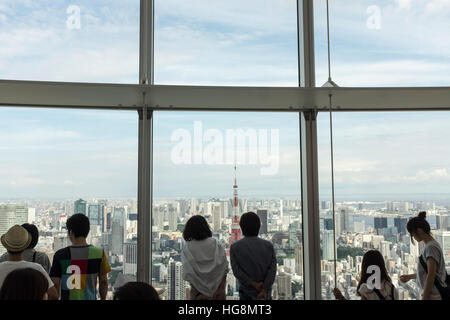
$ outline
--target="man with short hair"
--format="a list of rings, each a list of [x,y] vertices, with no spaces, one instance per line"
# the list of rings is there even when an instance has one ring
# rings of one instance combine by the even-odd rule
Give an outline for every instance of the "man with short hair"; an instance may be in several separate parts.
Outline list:
[[[34,269],[42,273],[47,278],[49,285],[47,293],[49,300],[55,300],[58,298],[58,294],[54,284],[45,270],[40,264],[23,260],[23,253],[29,246],[32,240],[32,238],[28,231],[23,227],[19,225],[15,225],[8,230],[8,232],[1,236],[1,242],[8,252],[8,260],[0,263],[0,289],[3,284],[4,280],[11,271],[19,269],[30,268]]]
[[[54,255],[50,276],[61,295],[61,300],[97,300],[97,279],[99,286],[99,294],[101,300],[106,300],[108,285],[107,275],[111,270],[110,266],[105,253],[103,249],[87,244],[86,239],[90,230],[90,223],[88,218],[83,214],[75,214],[68,219],[66,223],[68,233],[72,246],[67,247],[59,250]]]
[[[240,217],[240,225],[244,238],[232,244],[230,248],[230,260],[234,276],[239,282],[239,292],[241,300],[262,300],[271,299],[271,289],[275,280],[277,264],[274,248],[271,242],[259,238],[258,235],[261,224],[259,217],[253,212],[247,212]]]

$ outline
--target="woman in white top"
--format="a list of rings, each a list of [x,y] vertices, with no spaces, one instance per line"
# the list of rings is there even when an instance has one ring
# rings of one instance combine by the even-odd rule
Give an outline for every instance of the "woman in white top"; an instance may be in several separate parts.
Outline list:
[[[446,279],[447,277],[444,258],[442,250],[438,242],[432,237],[430,225],[426,220],[426,212],[419,212],[419,215],[410,219],[407,224],[407,229],[411,236],[411,242],[414,243],[414,239],[419,242],[423,241],[425,245],[420,255],[417,267],[417,273],[413,274],[400,276],[400,280],[405,283],[415,278],[419,286],[423,291],[422,296],[422,300],[442,300],[440,291],[436,286],[436,280],[441,288],[441,290],[445,290],[447,287]]]
[[[386,268],[384,259],[380,252],[376,250],[369,250],[364,254],[361,267],[360,280],[357,287],[357,293],[361,298],[361,300],[398,300],[398,292],[394,285],[393,285]],[[336,299],[341,300],[346,300],[339,289],[335,287],[334,292]]]
[[[191,284],[190,300],[204,300],[208,299],[221,300],[225,300],[225,291],[226,277],[229,270],[225,250],[223,246],[214,238],[212,238],[212,233],[207,222],[204,217],[197,215],[190,218],[186,224],[183,234],[183,237],[186,242],[182,251],[183,273],[183,279]]]

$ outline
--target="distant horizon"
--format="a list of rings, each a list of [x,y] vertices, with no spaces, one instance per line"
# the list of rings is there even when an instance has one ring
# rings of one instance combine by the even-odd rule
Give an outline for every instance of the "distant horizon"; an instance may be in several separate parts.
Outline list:
[[[360,202],[369,201],[374,201],[378,202],[389,201],[393,202],[397,201],[410,202],[425,201],[436,202],[447,201],[450,205],[450,193],[388,193],[363,193],[355,194],[351,195],[345,195],[335,196],[335,202],[347,202],[356,201]],[[122,197],[100,196],[94,197],[32,197],[0,198],[0,202],[11,201],[67,201],[71,200],[75,201],[79,199],[87,200],[94,199],[121,200],[126,200],[137,199],[137,197]],[[206,200],[215,198],[220,199],[231,199],[233,196],[231,191],[229,195],[202,195],[180,196],[154,196],[152,200],[182,200],[195,198],[197,199]],[[300,200],[300,197],[293,195],[257,195],[253,196],[239,195],[240,199],[252,200],[269,199]],[[331,201],[331,197],[327,198],[321,197],[318,201]]]

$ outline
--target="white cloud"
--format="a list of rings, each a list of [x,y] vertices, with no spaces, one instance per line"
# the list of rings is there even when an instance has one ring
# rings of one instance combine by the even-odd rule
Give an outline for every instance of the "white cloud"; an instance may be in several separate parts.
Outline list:
[[[441,169],[427,170],[421,170],[417,172],[414,176],[405,176],[398,180],[409,182],[419,182],[440,181],[450,181],[450,175],[449,171],[450,169],[444,168],[439,168]]]
[[[137,7],[137,2],[118,2],[108,11],[109,6],[103,6],[99,3],[91,5],[82,6],[82,26],[80,30],[70,30],[66,28],[66,7],[59,2],[39,4],[35,1],[4,2],[4,7],[8,8],[3,24],[0,29],[0,43],[4,44],[0,53],[0,76],[5,79],[65,81],[138,83],[138,54],[139,40],[138,35],[139,25]]]
[[[407,10],[411,9],[411,8],[413,1],[414,0],[394,0],[397,4],[399,9],[401,10],[403,9]]]
[[[49,182],[39,178],[26,177],[22,177],[24,178],[14,178],[16,179],[10,181],[10,185],[15,186],[23,187],[32,186],[40,186],[48,184],[48,183]]]
[[[450,1],[446,0],[428,0],[426,6],[426,11],[429,13],[433,13],[431,14],[446,12],[444,11],[450,10]]]
[[[69,130],[62,130],[50,128],[38,128],[36,129],[26,129],[19,131],[0,131],[0,148],[7,148],[15,146],[22,146],[26,145],[29,146],[39,144],[44,145],[61,141],[67,142],[78,139],[83,138],[81,133]]]

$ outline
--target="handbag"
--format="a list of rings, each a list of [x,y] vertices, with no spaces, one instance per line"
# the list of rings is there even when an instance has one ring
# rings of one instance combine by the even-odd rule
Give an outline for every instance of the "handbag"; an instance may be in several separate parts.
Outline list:
[[[446,279],[445,281],[447,286],[443,287],[437,278],[435,276],[434,283],[435,287],[437,288],[441,296],[442,300],[446,301],[450,301],[450,278],[446,271]],[[426,273],[428,273],[428,270],[427,265],[422,255],[419,258],[419,260]]]

